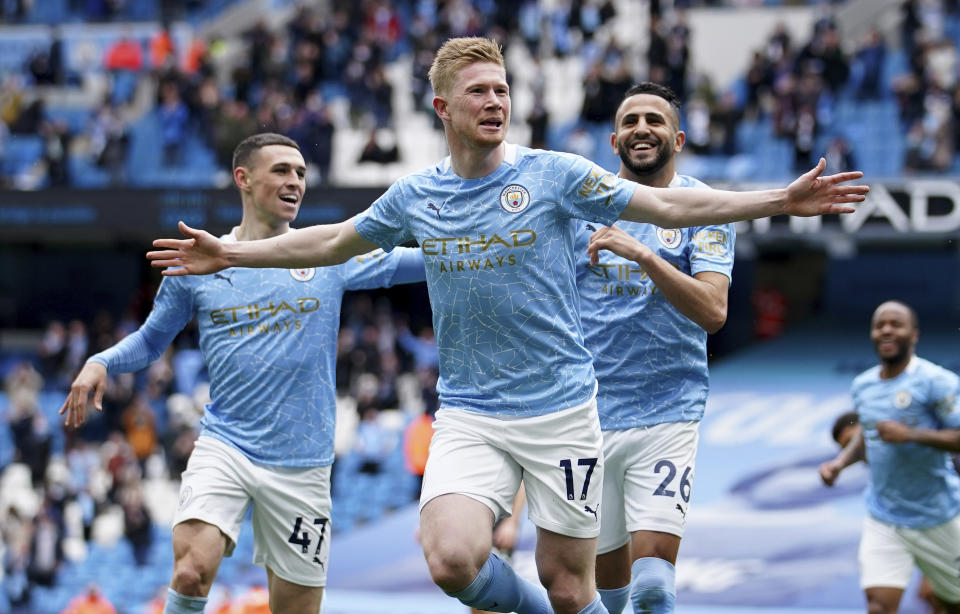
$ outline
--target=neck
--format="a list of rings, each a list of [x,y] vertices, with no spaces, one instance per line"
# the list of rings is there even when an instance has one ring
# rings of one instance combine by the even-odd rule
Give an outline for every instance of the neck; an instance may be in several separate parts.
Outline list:
[[[881,371],[880,373],[881,379],[891,379],[897,377],[905,370],[913,356],[912,354],[899,361],[890,363],[884,362],[881,363]]]
[[[675,166],[671,163],[665,165],[658,170],[651,173],[639,174],[635,173],[621,163],[618,176],[643,185],[658,188],[668,188],[675,175]]]
[[[282,235],[290,230],[289,222],[285,221],[268,220],[258,219],[256,215],[246,209],[240,224],[232,229],[235,237],[238,241],[248,241],[268,238]]]
[[[447,138],[451,156],[451,167],[458,176],[468,179],[484,177],[492,173],[499,167],[505,156],[505,141],[495,146],[482,148],[474,147],[465,144],[456,139]]]

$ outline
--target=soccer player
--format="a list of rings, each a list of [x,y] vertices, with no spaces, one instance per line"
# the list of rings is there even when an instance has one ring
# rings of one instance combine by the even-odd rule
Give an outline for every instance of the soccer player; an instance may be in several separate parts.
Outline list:
[[[602,247],[613,251],[591,266],[585,251],[596,225],[577,219],[577,278],[586,346],[593,356],[598,383],[597,402],[604,442],[603,510],[596,567],[597,586],[607,610],[619,614],[631,599],[634,611],[657,614],[674,612],[676,559],[689,506],[700,422],[708,393],[707,334],[715,332],[725,323],[734,251],[733,224],[707,225],[672,230],[645,223],[620,222],[609,230]],[[697,179],[676,174],[675,155],[682,151],[686,134],[680,130],[678,97],[667,87],[646,81],[629,88],[616,113],[611,145],[621,160],[619,176],[652,187],[706,187]]]
[[[953,373],[914,354],[919,333],[916,314],[911,307],[897,301],[886,301],[872,315],[871,336],[880,364],[855,377],[851,391],[861,428],[837,457],[820,465],[819,471],[824,483],[831,487],[843,469],[859,460],[867,460],[870,473],[866,494],[867,511],[859,551],[861,586],[865,591],[870,614],[895,614],[916,563],[947,613],[960,614],[960,478],[954,470],[949,453],[960,451],[960,379]]]
[[[210,372],[212,402],[205,408],[200,435],[183,476],[173,533],[174,570],[165,605],[166,614],[201,613],[222,557],[232,554],[246,509],[253,502],[254,560],[267,569],[271,609],[275,614],[318,612],[325,584],[330,538],[330,475],[333,453],[335,410],[334,362],[341,301],[344,290],[382,287],[423,280],[426,272],[419,250],[404,248],[388,254],[378,250],[330,268],[229,269],[208,277],[165,277],[145,325],[113,347],[90,358],[73,383],[62,409],[69,427],[83,424],[90,392],[99,411],[108,373],[132,372],[150,365],[193,317],[199,320],[200,345]],[[243,209],[242,222],[221,240],[230,244],[289,234],[305,193],[305,162],[295,142],[281,135],[268,133],[251,136],[239,144],[233,156],[234,180],[240,191]]]
[[[539,531],[535,555],[539,574],[556,614],[605,612],[595,588],[594,563],[603,467],[602,440],[595,405],[596,382],[591,357],[583,345],[574,270],[572,217],[610,225],[618,216],[668,227],[716,223],[781,213],[811,215],[853,211],[849,204],[863,200],[867,187],[842,185],[860,172],[821,177],[823,162],[785,189],[743,193],[702,190],[656,190],[624,180],[575,155],[533,150],[504,142],[512,105],[499,44],[483,38],[449,39],[436,54],[429,75],[434,91],[434,108],[443,124],[450,156],[434,166],[399,179],[369,209],[344,223],[318,226],[263,241],[231,244],[181,224],[187,239],[157,239],[148,257],[168,275],[205,274],[230,266],[318,266],[335,264],[379,245],[385,249],[416,239],[424,255],[439,354],[438,413],[421,495],[421,541],[433,582],[468,606],[499,612],[537,613],[550,611],[537,588],[523,581],[490,551],[493,522],[506,513],[522,478],[525,485],[530,518]]]

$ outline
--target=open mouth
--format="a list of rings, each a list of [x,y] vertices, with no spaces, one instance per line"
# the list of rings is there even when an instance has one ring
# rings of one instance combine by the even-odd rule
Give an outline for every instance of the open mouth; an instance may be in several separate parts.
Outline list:
[[[503,119],[489,119],[481,122],[480,125],[486,128],[497,129],[501,128],[503,124]]]
[[[299,201],[299,196],[294,194],[283,194],[278,197],[284,202],[292,204],[297,204]]]
[[[656,143],[645,141],[639,141],[632,144],[631,149],[633,151],[645,151],[652,150],[656,148]]]

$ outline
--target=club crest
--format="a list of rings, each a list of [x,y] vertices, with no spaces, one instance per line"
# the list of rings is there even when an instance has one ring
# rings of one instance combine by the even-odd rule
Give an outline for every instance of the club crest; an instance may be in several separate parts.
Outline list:
[[[311,280],[315,275],[316,269],[312,267],[311,268],[291,269],[289,270],[291,275],[294,279],[298,281],[305,282]]]
[[[683,235],[679,229],[669,229],[657,228],[657,236],[660,243],[665,247],[669,249],[677,247],[680,243]]]
[[[894,406],[898,409],[905,409],[909,407],[912,401],[912,398],[908,390],[901,390],[896,393],[893,400]]]
[[[528,190],[523,186],[516,184],[510,184],[501,191],[500,198],[501,207],[506,211],[510,213],[518,213],[524,210],[529,206],[530,200],[530,196]]]

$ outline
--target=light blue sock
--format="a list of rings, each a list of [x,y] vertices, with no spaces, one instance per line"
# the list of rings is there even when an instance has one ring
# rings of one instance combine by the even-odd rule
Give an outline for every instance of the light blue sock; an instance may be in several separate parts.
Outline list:
[[[492,552],[475,579],[465,588],[449,595],[456,598],[469,607],[494,612],[515,612],[519,614],[553,614],[545,594],[535,585],[519,577],[509,565]]]
[[[593,602],[592,602],[579,612],[578,614],[609,614],[607,609],[604,605],[599,594],[598,594]]]
[[[621,614],[623,610],[628,602],[630,597],[631,586],[629,584],[623,587],[614,589],[597,589],[602,602],[610,614]]]
[[[675,566],[662,558],[646,557],[635,561],[632,566],[631,598],[632,598],[634,614],[670,614],[674,612],[675,602]]]
[[[177,592],[172,588],[168,588],[164,610],[164,614],[202,614],[207,601],[207,597],[194,597],[182,595]]]

